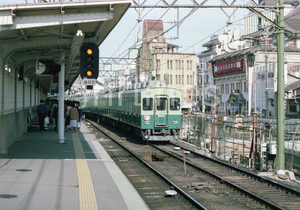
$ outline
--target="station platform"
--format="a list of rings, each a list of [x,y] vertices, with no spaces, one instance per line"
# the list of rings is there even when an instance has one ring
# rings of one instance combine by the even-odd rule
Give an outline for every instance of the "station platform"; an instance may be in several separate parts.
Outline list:
[[[10,210],[78,210],[89,209],[94,210],[98,209],[111,210],[136,210],[149,209],[135,189],[122,172],[117,166],[94,136],[83,123],[81,129],[75,133],[65,132],[65,143],[61,144],[57,142],[58,134],[50,125],[48,130],[40,132],[36,129],[25,134],[21,137],[20,141],[14,143],[9,149],[7,155],[0,155],[0,197],[1,209]]]

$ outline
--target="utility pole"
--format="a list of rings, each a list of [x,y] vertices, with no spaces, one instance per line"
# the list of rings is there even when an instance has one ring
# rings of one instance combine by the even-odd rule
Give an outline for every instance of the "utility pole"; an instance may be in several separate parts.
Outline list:
[[[150,48],[149,50],[149,59],[150,57],[149,64],[149,73],[148,80],[151,81],[152,79],[152,52]]]
[[[263,39],[265,46],[265,70],[266,78],[265,76],[266,80],[265,84],[266,90],[266,118],[269,118],[269,108],[268,101],[269,97],[268,90],[268,50],[267,52],[268,44],[268,40],[269,42],[268,35],[269,35],[268,32],[268,27],[266,27],[265,30],[266,30],[263,34]]]
[[[140,48],[138,48],[138,53],[136,61],[136,70],[137,68],[136,79],[137,83],[141,82],[140,81]]]
[[[283,0],[279,0],[279,12],[277,16],[277,23],[280,27],[278,31],[277,38],[277,93],[278,97],[277,112],[277,142],[276,163],[277,175],[280,177],[285,177],[285,150],[284,127],[285,114],[284,101],[284,2]]]
[[[206,68],[203,67],[205,63],[203,62],[201,62],[202,76],[202,112],[205,113],[205,109],[204,96],[204,80],[205,82],[204,77],[204,69]]]

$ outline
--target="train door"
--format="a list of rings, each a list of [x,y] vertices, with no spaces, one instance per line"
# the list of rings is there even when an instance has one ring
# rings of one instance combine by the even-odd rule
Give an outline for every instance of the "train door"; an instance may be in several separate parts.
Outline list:
[[[168,107],[168,97],[166,96],[156,96],[155,99],[154,120],[155,122],[155,127],[168,127],[169,118]]]

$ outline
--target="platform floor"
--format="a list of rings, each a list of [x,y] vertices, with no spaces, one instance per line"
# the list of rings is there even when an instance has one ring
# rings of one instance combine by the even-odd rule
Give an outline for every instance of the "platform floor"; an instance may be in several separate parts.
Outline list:
[[[81,210],[85,209],[123,210],[136,210],[149,209],[135,189],[107,153],[91,132],[83,124],[80,130],[75,133],[65,132],[65,143],[59,144],[57,140],[58,134],[50,125],[48,130],[40,132],[36,129],[23,135],[19,142],[15,142],[9,149],[7,155],[0,155],[0,209],[11,210],[73,210],[77,209]]]

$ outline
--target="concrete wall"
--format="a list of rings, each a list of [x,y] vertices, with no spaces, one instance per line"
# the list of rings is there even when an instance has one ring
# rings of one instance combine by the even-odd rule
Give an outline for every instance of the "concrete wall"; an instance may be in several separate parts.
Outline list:
[[[1,132],[0,139],[0,153],[3,154],[7,154],[8,150],[8,149],[15,141],[19,141],[19,139],[23,134],[27,132],[27,113],[26,109],[15,113],[11,113],[6,115],[0,116],[0,134]]]
[[[27,110],[31,109],[35,109],[38,104],[40,99],[46,99],[47,96],[44,89],[43,91],[41,87],[36,87],[37,81],[33,80],[35,75],[25,75],[25,78],[23,80],[19,80],[18,73],[19,66],[16,67],[15,63],[12,59],[4,65],[4,63],[1,52],[1,45],[0,48],[0,154],[5,154],[8,152],[8,148],[16,141],[19,141],[20,137],[27,132]],[[34,118],[33,114],[29,117]]]

